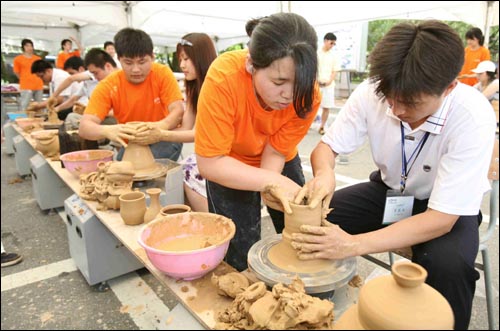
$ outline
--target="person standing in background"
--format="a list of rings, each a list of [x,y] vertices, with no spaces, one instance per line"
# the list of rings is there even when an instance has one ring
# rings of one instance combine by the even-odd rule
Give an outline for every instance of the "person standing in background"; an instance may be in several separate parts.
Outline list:
[[[490,53],[488,49],[484,45],[484,36],[482,32],[479,28],[475,27],[467,31],[466,35],[467,45],[465,49],[465,58],[464,64],[460,73],[458,77],[459,81],[463,83],[468,85],[473,86],[478,83],[476,75],[472,70],[476,68],[481,61],[490,60]]]
[[[117,56],[114,44],[112,41],[106,41],[104,44],[104,51],[110,55],[116,64],[116,68],[121,69],[121,64],[118,59],[118,56]]]
[[[31,72],[31,67],[34,62],[41,59],[40,57],[34,54],[34,48],[32,40],[28,39],[23,39],[21,43],[23,54],[16,56],[13,62],[13,68],[14,72],[19,79],[21,94],[21,98],[19,106],[21,110],[25,110],[28,106],[31,100],[33,99],[38,102],[42,101],[43,93],[43,81],[37,76]]]
[[[83,52],[83,47],[81,43],[75,38],[74,37],[70,37],[70,39],[63,39],[61,42],[61,46],[62,50],[58,55],[56,62],[56,68],[60,69],[64,69],[64,64],[69,57],[76,56],[81,57],[81,53]],[[72,39],[77,45],[77,50],[73,51],[71,51],[72,47]]]
[[[334,96],[335,88],[335,81],[336,73],[340,68],[339,64],[332,50],[336,43],[337,38],[334,33],[329,32],[324,37],[324,44],[322,48],[318,49],[318,80],[322,95],[321,107],[322,111],[321,120],[321,124],[319,130],[319,132],[322,136],[325,132],[324,128],[327,122],[330,110],[335,106]]]

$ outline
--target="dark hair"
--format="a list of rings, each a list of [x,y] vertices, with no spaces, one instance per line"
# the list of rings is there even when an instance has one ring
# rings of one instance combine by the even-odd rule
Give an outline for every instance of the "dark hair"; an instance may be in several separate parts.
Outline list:
[[[93,49],[89,50],[85,56],[84,62],[86,67],[87,67],[91,64],[99,68],[104,69],[106,63],[110,63],[114,68],[116,68],[116,64],[113,58],[106,52],[98,48],[91,48]]]
[[[400,102],[409,106],[414,105],[416,100],[422,94],[437,96],[441,95],[449,85],[455,80],[463,65],[464,59],[464,50],[462,42],[457,33],[445,23],[433,20],[428,20],[417,25],[409,23],[402,23],[395,26],[377,43],[370,56],[370,80],[377,84],[375,92],[382,98],[390,97],[396,99]]]
[[[495,70],[495,72],[487,71],[486,70],[488,80],[488,84],[489,84],[494,81],[497,77],[496,77],[497,75]]]
[[[147,55],[153,56],[153,43],[149,35],[143,31],[138,29],[124,28],[117,33],[114,37],[115,50],[119,58],[122,57],[127,57],[132,58],[139,57],[143,57]]]
[[[245,26],[246,34],[247,32],[248,37],[251,37],[251,35],[254,29],[257,25],[264,17],[260,18],[256,18],[248,20]]]
[[[72,44],[72,41],[69,39],[63,39],[61,42],[61,49],[64,49],[64,45],[68,42]]]
[[[325,40],[331,40],[336,41],[337,39],[336,35],[330,32],[329,32],[325,34],[324,39]]]
[[[196,80],[189,81],[185,80],[187,103],[192,106],[196,115],[198,98],[201,88],[210,65],[217,56],[214,44],[208,35],[204,33],[190,33],[181,38],[189,42],[193,45],[191,46],[187,45],[177,44],[176,52],[180,63],[180,57],[181,51],[184,51],[188,58],[190,58],[194,66],[197,76]]]
[[[25,51],[24,46],[27,44],[31,44],[32,48],[34,46],[32,40],[28,39],[23,39],[21,43],[21,44],[23,51]]]
[[[470,40],[477,39],[478,41],[480,46],[483,46],[484,42],[484,36],[480,28],[475,27],[470,29],[466,32],[466,39],[472,39]]]
[[[106,47],[110,45],[114,46],[114,43],[111,41],[106,41],[104,44],[104,49],[108,48]]]
[[[249,44],[249,50],[253,65],[257,69],[262,68],[266,68],[276,60],[289,56],[293,59],[295,66],[295,75],[293,95],[293,103],[297,116],[304,118],[307,113],[311,111],[314,98],[314,89],[317,73],[317,36],[313,27],[302,17],[293,13],[278,13],[264,18],[260,20],[253,30]]]
[[[78,56],[72,56],[65,61],[63,68],[65,70],[70,69],[79,70],[80,67],[85,67],[82,58]]]
[[[39,73],[43,73],[48,69],[53,69],[52,64],[44,60],[37,60],[33,62],[31,68],[31,73],[34,74]]]

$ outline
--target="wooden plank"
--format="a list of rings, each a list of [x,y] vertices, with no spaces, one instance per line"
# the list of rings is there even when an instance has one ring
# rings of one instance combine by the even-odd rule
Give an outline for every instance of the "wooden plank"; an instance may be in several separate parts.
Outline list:
[[[177,280],[166,275],[152,265],[147,256],[145,251],[139,244],[137,240],[143,225],[133,226],[126,225],[123,221],[118,211],[114,210],[102,211],[97,210],[98,202],[83,200],[86,205],[97,217],[120,241],[123,245],[129,249],[160,282],[163,285],[167,287],[176,295],[178,299],[193,315],[196,319],[206,327],[213,329],[215,326],[217,313],[227,308],[231,304],[232,300],[228,298],[218,295],[216,289],[210,281],[212,274],[220,275],[236,270],[223,261],[216,269],[200,279],[191,281]],[[80,185],[78,179],[74,177],[71,173],[62,167],[60,161],[53,161],[46,159],[48,163],[55,172],[68,186],[72,190],[79,195]],[[16,130],[34,147],[36,142],[26,133],[16,125]]]

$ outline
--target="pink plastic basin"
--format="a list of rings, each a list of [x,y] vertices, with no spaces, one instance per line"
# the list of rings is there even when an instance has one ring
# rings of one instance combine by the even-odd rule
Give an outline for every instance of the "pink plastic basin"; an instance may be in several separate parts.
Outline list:
[[[138,242],[146,251],[148,258],[155,267],[169,276],[178,279],[190,280],[200,278],[218,266],[226,254],[229,244],[235,233],[235,225],[231,220],[223,216],[209,213],[186,213],[163,216],[145,225],[139,235]]]
[[[107,150],[82,150],[63,154],[60,156],[65,168],[77,178],[82,174],[87,174],[91,172],[97,171],[97,166],[99,162],[103,162],[112,161],[113,155],[113,151]]]

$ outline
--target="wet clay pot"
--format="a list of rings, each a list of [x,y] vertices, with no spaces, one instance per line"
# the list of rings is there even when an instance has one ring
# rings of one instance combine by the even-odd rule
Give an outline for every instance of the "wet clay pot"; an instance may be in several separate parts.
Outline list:
[[[164,216],[183,213],[190,212],[191,212],[191,207],[183,204],[174,204],[163,207],[160,211],[160,215]]]
[[[415,329],[419,330],[430,329],[453,329],[454,323],[454,317],[450,305],[442,295],[430,286],[424,283],[427,276],[426,270],[419,265],[411,262],[397,262],[392,267],[392,275],[375,278],[363,286],[360,291],[358,303],[349,308],[334,325],[334,329],[369,330],[404,330]]]
[[[120,214],[125,224],[130,225],[135,225],[142,224],[144,220],[144,215],[146,211],[146,206],[145,193],[136,191],[138,192],[131,192],[122,194],[119,198],[120,204]]]
[[[155,171],[157,167],[155,162],[154,157],[149,146],[147,145],[144,146],[133,143],[129,143],[124,153],[122,160],[131,162],[134,166],[134,168],[136,175],[139,175],[151,173]]]
[[[311,209],[308,205],[301,205],[290,203],[290,206],[292,210],[292,214],[285,213],[284,219],[285,227],[283,231],[283,241],[289,244],[293,233],[300,233],[300,225],[306,225],[321,226],[321,218],[322,214],[321,203],[315,209]]]

